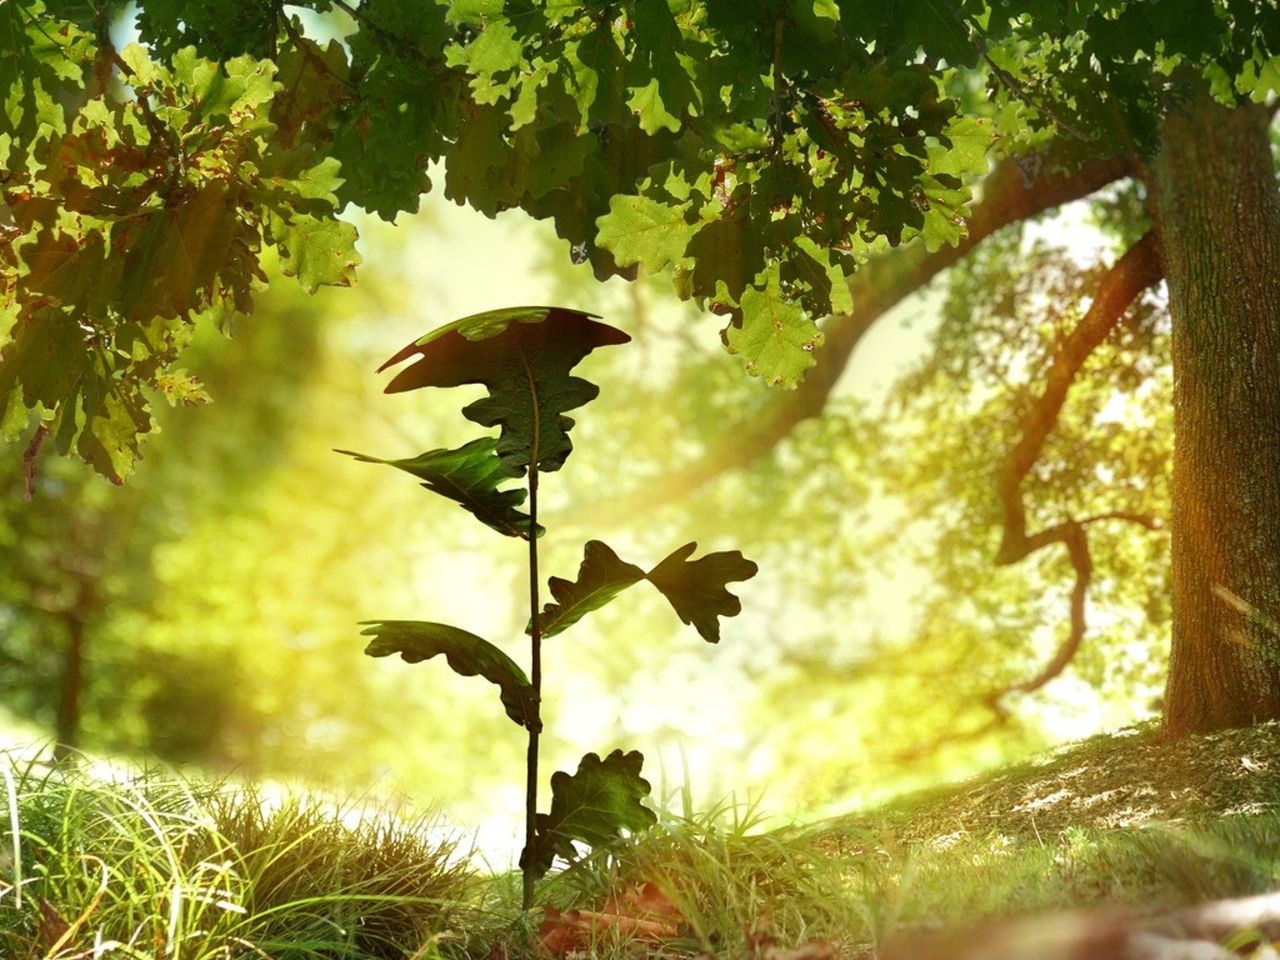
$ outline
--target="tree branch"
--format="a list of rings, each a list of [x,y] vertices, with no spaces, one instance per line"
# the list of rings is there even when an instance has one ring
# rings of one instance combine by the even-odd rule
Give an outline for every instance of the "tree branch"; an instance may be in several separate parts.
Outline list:
[[[347,79],[337,74],[315,50],[315,45],[306,39],[293,23],[290,15],[286,13],[282,4],[278,11],[278,20],[288,38],[303,57],[319,75],[328,77],[336,82],[350,93],[354,94],[358,93],[356,86]]]
[[[802,421],[820,415],[862,337],[883,315],[998,230],[1093,193],[1103,187],[1134,172],[1131,162],[1123,156],[1092,159],[1072,171],[1049,171],[1028,183],[1016,157],[1001,162],[983,182],[980,200],[973,207],[965,236],[957,245],[929,253],[920,243],[897,248],[863,265],[849,282],[854,308],[849,314],[832,317],[824,328],[825,338],[814,367],[797,390],[778,394],[767,409],[725,430],[723,438],[698,459],[666,472],[632,494],[585,507],[565,516],[560,522],[606,524],[634,516],[635,512],[677,500],[722,474],[748,465],[768,453]]]
[[[1140,293],[1163,278],[1154,232],[1149,232],[1114,264],[1100,283],[1088,311],[1078,327],[1058,346],[1048,371],[1045,389],[1026,417],[1021,438],[1010,453],[998,481],[1004,516],[1004,533],[995,561],[998,565],[1010,565],[1051,544],[1061,543],[1066,549],[1076,575],[1070,599],[1070,627],[1068,635],[1050,661],[1033,677],[991,694],[985,702],[998,715],[1005,713],[1001,701],[1008,692],[1033,693],[1061,674],[1071,662],[1082,643],[1086,629],[1085,604],[1093,570],[1085,524],[1111,519],[1122,519],[1155,529],[1158,519],[1119,511],[1059,523],[1028,536],[1021,483],[1042,453],[1048,436],[1055,426],[1073,381],[1090,355],[1102,343]]]
[[[42,445],[48,434],[47,424],[41,423],[34,433],[23,455],[24,491],[25,500],[31,501],[34,494],[37,470],[36,461]]]
[[[431,67],[435,66],[408,37],[393,32],[381,26],[360,6],[356,6],[344,0],[331,0],[334,6],[344,12],[356,23],[370,32],[372,39],[381,46],[384,51],[394,50],[398,55],[403,55],[423,65]]]
[[[1162,530],[1163,524],[1161,518],[1155,516],[1124,511],[1111,511],[1100,514],[1089,516],[1078,521],[1082,525],[1111,520],[1119,520],[1139,525],[1150,531]]]
[[[1082,142],[1091,143],[1096,139],[1082,129],[1067,121],[1052,105],[1037,98],[1014,76],[999,66],[989,52],[989,41],[981,27],[976,23],[969,21],[953,0],[944,0],[946,7],[960,26],[961,30],[977,54],[986,64],[996,79],[1023,102],[1052,119],[1059,128]]]
[[[965,730],[949,730],[903,756],[912,760],[930,754],[947,745],[978,739],[1007,723],[1011,714],[1003,699],[1011,693],[1032,694],[1063,673],[1078,652],[1087,630],[1085,607],[1093,570],[1086,529],[1089,524],[1111,520],[1133,522],[1153,531],[1161,526],[1159,518],[1123,511],[1112,511],[1059,523],[1028,535],[1021,483],[1041,454],[1048,436],[1056,424],[1071,384],[1086,360],[1111,332],[1140,293],[1163,278],[1153,231],[1148,233],[1118,260],[1100,281],[1092,303],[1078,327],[1058,346],[1048,368],[1046,387],[1024,420],[1022,436],[1009,455],[998,479],[1004,515],[1004,532],[995,563],[1010,565],[1051,544],[1063,544],[1076,574],[1069,603],[1070,626],[1066,637],[1050,660],[1034,676],[988,693],[981,703],[992,712],[989,721]]]
[[[1150,231],[1115,263],[1101,281],[1089,309],[1080,324],[1057,348],[1049,368],[1045,389],[1025,419],[1021,437],[1007,459],[998,483],[1004,514],[1004,533],[996,558],[998,565],[1012,564],[1051,542],[1066,542],[1065,524],[1041,532],[1033,537],[1027,536],[1025,509],[1021,494],[1021,482],[1040,457],[1049,434],[1055,426],[1070,387],[1085,361],[1109,334],[1138,295],[1163,278],[1154,232]]]

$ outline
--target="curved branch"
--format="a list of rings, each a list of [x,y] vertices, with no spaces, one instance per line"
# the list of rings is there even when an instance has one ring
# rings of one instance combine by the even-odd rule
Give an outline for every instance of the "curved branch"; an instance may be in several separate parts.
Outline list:
[[[1003,713],[1002,697],[1011,692],[1032,693],[1063,673],[1078,651],[1086,632],[1085,604],[1092,575],[1092,564],[1085,524],[1118,518],[1154,529],[1159,525],[1158,518],[1118,511],[1060,523],[1028,535],[1021,483],[1042,453],[1048,436],[1055,426],[1069,389],[1086,360],[1108,335],[1140,293],[1163,277],[1154,232],[1149,232],[1114,264],[1100,283],[1090,307],[1079,326],[1058,347],[1048,372],[1045,390],[1025,419],[1021,438],[1010,453],[998,483],[1004,514],[1004,532],[995,560],[998,566],[1012,564],[1051,544],[1061,543],[1066,549],[1076,575],[1070,599],[1070,628],[1067,636],[1050,661],[1035,676],[989,695],[985,703],[998,715]]]
[[[1085,198],[1103,187],[1135,172],[1130,159],[1120,156],[1092,159],[1070,171],[1051,170],[1030,181],[1016,157],[1003,161],[983,180],[981,196],[966,223],[966,234],[957,245],[929,253],[920,243],[899,247],[866,263],[851,279],[852,312],[831,318],[824,328],[825,341],[818,354],[817,363],[796,391],[778,394],[766,409],[724,430],[723,438],[693,462],[674,468],[631,495],[585,507],[564,518],[568,522],[610,523],[633,516],[637,511],[677,500],[722,474],[745,466],[766,455],[802,421],[820,415],[862,337],[883,315],[1001,228],[1027,219],[1074,200]]]
[[[1070,629],[1066,638],[1052,657],[1035,676],[992,691],[982,698],[981,705],[991,712],[986,721],[965,729],[949,727],[929,741],[898,754],[894,759],[899,762],[910,762],[934,754],[944,747],[981,739],[1008,723],[1013,714],[1003,700],[1011,693],[1034,693],[1063,673],[1080,648],[1086,631],[1085,605],[1092,576],[1092,563],[1084,523],[1077,521],[1069,521],[1047,529],[1029,540],[1034,540],[1036,549],[1051,543],[1064,543],[1076,573],[1070,601]]]
[[[1048,372],[1045,389],[1024,421],[1022,436],[1009,455],[1001,474],[998,488],[1004,511],[1004,533],[996,558],[997,565],[1010,565],[1050,542],[1065,542],[1065,533],[1058,527],[1043,531],[1033,537],[1027,536],[1025,509],[1021,494],[1022,481],[1041,455],[1048,436],[1056,424],[1070,387],[1086,360],[1108,335],[1140,293],[1163,278],[1155,234],[1151,230],[1117,261],[1102,279],[1089,309],[1078,327],[1058,346]]]
[[[1049,661],[1034,676],[990,692],[980,702],[992,712],[988,721],[965,730],[949,730],[903,756],[915,759],[956,743],[979,739],[1006,724],[1012,715],[1003,698],[1012,693],[1034,693],[1064,672],[1078,652],[1087,630],[1085,607],[1093,570],[1087,532],[1089,524],[1114,520],[1128,521],[1155,531],[1161,526],[1159,518],[1125,511],[1112,511],[1056,524],[1028,535],[1025,508],[1021,492],[1022,481],[1037,461],[1064,405],[1069,388],[1086,360],[1105,339],[1137,297],[1163,277],[1154,234],[1149,232],[1118,260],[1100,281],[1092,303],[1078,327],[1058,346],[1048,372],[1046,387],[1024,421],[1022,435],[1005,462],[998,485],[1004,512],[1004,533],[995,561],[997,565],[1010,565],[1051,544],[1063,544],[1076,574],[1069,603],[1070,625],[1067,636]]]
[[[1045,539],[1044,543],[1061,542],[1065,547],[1075,572],[1075,579],[1069,603],[1070,615],[1070,627],[1067,637],[1047,664],[1032,678],[1012,685],[999,695],[1015,692],[1026,693],[1035,692],[1064,672],[1078,651],[1086,631],[1085,607],[1088,588],[1092,578],[1092,562],[1086,533],[1082,524],[1072,521],[1051,529],[1056,533],[1052,539]]]

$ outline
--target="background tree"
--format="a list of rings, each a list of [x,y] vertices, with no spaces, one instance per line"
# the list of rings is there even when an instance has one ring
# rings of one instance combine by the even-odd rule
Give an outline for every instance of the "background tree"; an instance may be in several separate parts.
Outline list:
[[[307,287],[350,279],[352,230],[331,214],[348,201],[388,217],[417,205],[430,163],[443,159],[445,195],[488,213],[514,207],[548,219],[597,274],[668,271],[678,291],[731,318],[724,339],[754,374],[797,390],[731,427],[722,446],[642,497],[669,496],[758,456],[823,406],[854,347],[885,311],[1003,228],[1124,179],[1134,182],[1151,225],[1094,284],[1078,324],[1057,339],[996,482],[1003,533],[995,560],[1012,565],[1057,546],[1073,572],[1068,637],[1049,665],[1015,686],[1030,688],[1077,652],[1083,637],[1097,523],[1160,518],[1123,511],[1081,513],[1028,502],[1034,475],[1073,382],[1141,292],[1167,279],[1175,376],[1172,537],[1173,650],[1165,715],[1172,735],[1280,715],[1280,678],[1270,626],[1280,605],[1279,534],[1280,376],[1273,347],[1280,316],[1277,200],[1266,101],[1277,88],[1280,21],[1273,6],[1239,0],[1053,3],[838,4],[834,2],[627,4],[318,2],[284,9],[142,3],[137,25],[148,48],[112,46],[106,8],[81,21],[71,4],[10,3],[3,8],[11,130],[5,139],[9,342],[4,348],[5,422],[12,433],[31,432],[30,408],[62,450],[76,449],[105,473],[122,475],[149,420],[142,384],[162,382],[194,315],[220,303],[248,310],[260,252],[273,243]],[[310,10],[346,15],[343,41],[309,39]],[[110,93],[113,72],[129,82],[133,99]]]
[[[234,709],[221,692],[237,675],[236,654],[207,641],[157,642],[157,632],[139,629],[173,601],[159,586],[166,579],[156,560],[210,516],[233,521],[239,504],[268,477],[280,455],[279,439],[292,429],[293,408],[316,360],[319,328],[314,313],[277,295],[272,298],[272,324],[250,327],[228,347],[206,333],[187,354],[187,361],[200,371],[203,385],[225,399],[215,413],[153,448],[151,462],[130,487],[115,491],[69,462],[56,462],[28,477],[20,460],[9,461],[0,529],[4,530],[6,560],[0,605],[10,626],[4,637],[6,704],[25,717],[41,721],[52,706],[54,738],[60,750],[85,746],[129,751],[144,749],[173,760],[217,753]],[[243,376],[265,380],[251,396],[236,389]],[[165,409],[158,419],[171,424],[179,409]],[[210,483],[210,463],[218,464],[217,483]],[[224,560],[234,554],[222,544]]]
[[[403,276],[388,269],[387,278],[317,303],[286,281],[263,293],[255,317],[233,319],[235,336],[229,341],[209,322],[183,357],[188,371],[217,402],[196,419],[181,405],[156,411],[160,429],[127,485],[115,488],[71,461],[47,460],[35,474],[31,501],[25,500],[22,458],[10,458],[0,507],[0,581],[2,730],[16,720],[37,736],[96,753],[143,755],[237,775],[308,778],[316,786],[403,788],[422,777],[421,767],[403,763],[393,735],[411,721],[484,741],[488,719],[464,701],[449,702],[447,688],[422,702],[399,671],[362,671],[356,621],[369,601],[399,612],[422,601],[416,590],[367,577],[367,569],[404,563],[403,555],[355,548],[364,530],[391,522],[405,509],[399,501],[370,492],[360,476],[334,478],[336,425],[350,425],[352,440],[404,443],[401,432],[349,384],[363,383],[382,347],[359,331],[384,311],[407,312]],[[459,768],[436,760],[435,774],[458,789],[432,791],[441,801],[467,795]],[[397,230],[396,245],[434,233],[429,221]],[[437,516],[430,534],[448,538],[452,523]],[[495,748],[495,768],[519,757],[514,747],[508,757]],[[366,242],[379,252],[387,247],[374,229]],[[425,531],[400,519],[398,525],[423,539]]]

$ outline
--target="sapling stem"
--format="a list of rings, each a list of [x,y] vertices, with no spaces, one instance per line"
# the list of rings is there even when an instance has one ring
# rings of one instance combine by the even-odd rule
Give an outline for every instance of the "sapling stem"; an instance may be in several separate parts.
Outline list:
[[[531,671],[530,676],[536,713],[529,733],[527,765],[525,861],[522,866],[522,908],[527,911],[532,905],[535,879],[530,853],[534,848],[536,823],[538,781],[538,754],[541,719],[541,672],[540,655],[541,640],[538,563],[537,511],[538,471],[535,457],[529,468],[529,538]]]
[[[628,336],[581,311],[555,307],[526,307],[491,311],[454,321],[409,344],[383,366],[418,357],[392,380],[387,392],[466,383],[485,384],[489,399],[464,407],[463,414],[484,427],[500,427],[500,436],[484,436],[455,450],[432,450],[410,459],[386,460],[343,450],[358,460],[384,463],[413,474],[429,489],[452,499],[498,533],[528,539],[530,668],[528,676],[518,663],[490,641],[452,625],[428,621],[366,621],[367,653],[375,658],[397,654],[411,664],[441,656],[460,676],[480,676],[498,687],[506,716],[527,730],[525,845],[520,862],[523,910],[532,909],[536,882],[561,858],[572,859],[575,842],[595,848],[651,827],[658,818],[643,802],[652,788],[641,776],[641,752],[615,749],[604,758],[588,752],[574,774],[562,771],[551,778],[550,812],[538,814],[539,748],[541,729],[541,642],[544,631],[554,637],[634,583],[649,581],[671,604],[677,615],[709,642],[719,642],[719,618],[738,614],[742,605],[725,585],[754,576],[757,567],[736,551],[711,553],[691,562],[696,543],[685,543],[648,572],[619,558],[604,542],[587,541],[576,581],[551,577],[545,617],[539,595],[538,514],[539,463],[558,470],[572,449],[567,433],[573,421],[562,414],[593,399],[598,388],[570,372],[594,348],[628,342]],[[521,490],[501,486],[526,472],[527,505],[521,503]]]

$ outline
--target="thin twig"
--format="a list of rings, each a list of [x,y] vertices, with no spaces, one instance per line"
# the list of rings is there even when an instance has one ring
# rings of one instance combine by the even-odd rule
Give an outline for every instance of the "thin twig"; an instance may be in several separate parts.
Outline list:
[[[171,141],[171,132],[153,111],[148,98],[138,87],[134,86],[135,101],[143,115],[144,121],[148,129],[159,141]],[[109,50],[109,55],[113,64],[125,78],[131,80],[136,76],[135,72],[122,58],[113,45]]]
[[[1118,520],[1133,523],[1155,532],[1163,528],[1163,520],[1159,517],[1147,514],[1141,514],[1124,511],[1110,511],[1104,513],[1093,515],[1081,519],[1077,522],[1083,525],[1112,520]]]
[[[1094,137],[1061,116],[1053,106],[1037,97],[1018,80],[998,65],[990,55],[986,36],[981,28],[967,20],[952,0],[943,0],[951,14],[959,23],[973,49],[988,66],[998,81],[1010,89],[1018,99],[1051,118],[1066,133],[1085,143],[1095,143]]]
[[[279,18],[285,32],[295,47],[314,68],[318,72],[331,78],[340,84],[350,93],[356,93],[358,88],[346,78],[342,77],[333,71],[327,63],[313,49],[315,45],[299,32],[292,22],[292,18],[287,15],[281,7]]]
[[[37,428],[23,455],[25,498],[28,502],[33,499],[36,476],[36,461],[42,444],[48,433],[48,427],[42,422]]]
[[[421,64],[430,64],[430,59],[423,55],[422,51],[405,37],[395,34],[373,21],[360,7],[354,6],[344,0],[332,0],[333,5],[347,14],[356,22],[371,32],[375,37],[407,54]]]

